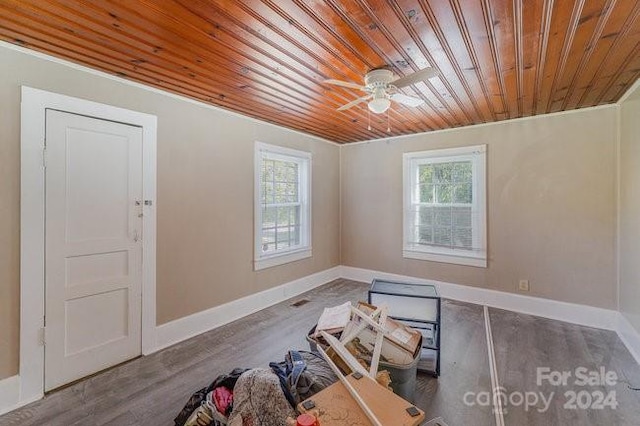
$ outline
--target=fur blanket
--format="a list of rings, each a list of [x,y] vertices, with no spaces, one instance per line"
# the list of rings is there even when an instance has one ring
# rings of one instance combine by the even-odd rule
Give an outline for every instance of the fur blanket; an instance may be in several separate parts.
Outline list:
[[[268,369],[252,369],[242,374],[234,387],[234,407],[229,420],[229,426],[281,426],[286,425],[286,419],[290,416],[295,417],[295,413],[286,398],[282,390],[278,376]]]

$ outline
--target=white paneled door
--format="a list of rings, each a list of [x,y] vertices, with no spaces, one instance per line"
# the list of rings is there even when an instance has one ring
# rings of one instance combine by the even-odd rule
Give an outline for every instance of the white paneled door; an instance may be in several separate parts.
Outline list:
[[[45,162],[46,171],[45,302],[45,390],[50,390],[137,356],[141,354],[142,201],[142,128],[54,110],[47,110]]]

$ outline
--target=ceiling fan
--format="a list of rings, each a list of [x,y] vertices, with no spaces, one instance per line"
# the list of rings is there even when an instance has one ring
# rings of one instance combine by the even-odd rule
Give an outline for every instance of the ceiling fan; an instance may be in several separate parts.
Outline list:
[[[368,107],[371,112],[378,114],[386,112],[391,105],[392,100],[411,107],[416,107],[423,104],[425,100],[399,93],[398,89],[429,79],[437,75],[437,71],[434,68],[428,67],[409,75],[399,78],[393,74],[392,70],[384,69],[375,69],[367,73],[364,78],[364,85],[332,79],[325,80],[324,83],[365,91],[367,95],[359,98],[340,107],[336,110],[343,111],[368,100]]]

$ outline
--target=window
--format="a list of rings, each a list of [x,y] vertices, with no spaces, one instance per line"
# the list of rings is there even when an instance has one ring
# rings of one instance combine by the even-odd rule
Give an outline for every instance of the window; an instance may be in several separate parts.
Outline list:
[[[304,152],[256,142],[255,176],[255,270],[262,269],[306,258],[311,256],[310,205],[311,153]]]
[[[486,219],[485,178],[486,145],[410,153],[404,154],[404,232],[403,257],[408,258],[482,267],[486,267]]]

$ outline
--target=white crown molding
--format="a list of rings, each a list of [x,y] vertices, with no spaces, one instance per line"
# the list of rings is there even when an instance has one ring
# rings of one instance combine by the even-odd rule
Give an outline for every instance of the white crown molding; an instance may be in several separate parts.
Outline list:
[[[189,103],[208,109],[233,116],[243,118],[261,124],[302,135],[326,143],[339,147],[343,145],[333,141],[308,133],[279,125],[216,106],[191,98],[151,86],[140,83],[101,71],[60,58],[0,40],[0,47],[2,47],[35,57],[69,67],[74,69],[105,78],[134,87],[162,95]]]
[[[577,109],[556,112],[552,113],[523,117],[516,118],[492,122],[481,123],[445,129],[441,129],[417,133],[373,139],[342,144],[341,147],[348,147],[375,142],[392,142],[413,137],[429,135],[437,135],[450,132],[461,131],[485,127],[492,126],[496,126],[551,117],[582,113],[597,110],[617,108],[619,104],[615,103],[613,104],[601,105]]]
[[[627,99],[635,90],[640,88],[640,78],[638,78],[631,86],[621,97],[615,104],[620,105],[626,101]]]

